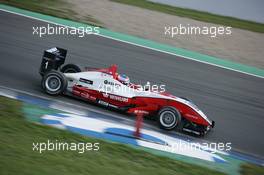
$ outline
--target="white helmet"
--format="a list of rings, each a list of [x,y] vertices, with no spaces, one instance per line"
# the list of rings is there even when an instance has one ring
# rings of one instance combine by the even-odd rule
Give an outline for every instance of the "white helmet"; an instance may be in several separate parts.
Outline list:
[[[126,85],[129,85],[130,81],[129,77],[127,75],[123,74],[122,75],[118,75],[117,79],[122,83]]]

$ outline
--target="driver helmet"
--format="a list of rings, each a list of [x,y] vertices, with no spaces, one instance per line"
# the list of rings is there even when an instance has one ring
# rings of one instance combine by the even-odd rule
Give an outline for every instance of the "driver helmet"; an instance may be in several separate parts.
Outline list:
[[[123,74],[119,75],[118,75],[117,79],[123,84],[125,85],[129,85],[130,81],[129,77],[127,75]]]

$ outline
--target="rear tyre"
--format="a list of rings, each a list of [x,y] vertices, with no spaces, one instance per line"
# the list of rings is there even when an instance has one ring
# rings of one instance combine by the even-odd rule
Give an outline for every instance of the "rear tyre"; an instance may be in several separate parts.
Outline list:
[[[68,64],[64,65],[61,69],[61,72],[64,73],[76,73],[81,72],[81,71],[80,67],[74,64]]]
[[[55,70],[51,70],[51,71],[45,74],[42,79],[41,84],[43,89],[47,94],[52,95],[59,95],[63,93],[66,89],[67,87],[67,80],[65,76],[60,72]]]
[[[176,128],[176,127],[180,125],[181,120],[181,116],[178,110],[172,107],[165,107],[161,109],[158,114],[158,121],[161,128],[165,130],[172,130]]]

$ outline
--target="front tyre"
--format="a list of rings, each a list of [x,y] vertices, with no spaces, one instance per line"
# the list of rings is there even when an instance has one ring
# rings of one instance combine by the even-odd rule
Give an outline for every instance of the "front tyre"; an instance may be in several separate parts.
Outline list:
[[[81,68],[78,66],[74,64],[68,64],[64,65],[61,69],[61,72],[64,73],[76,73],[81,72]]]
[[[180,124],[181,120],[181,116],[178,110],[172,107],[165,107],[161,109],[158,114],[158,121],[161,128],[167,130],[172,130],[176,128]]]
[[[63,93],[66,90],[67,86],[67,82],[66,78],[62,73],[58,71],[52,70],[43,76],[41,83],[43,89],[47,94],[52,95],[59,95]]]

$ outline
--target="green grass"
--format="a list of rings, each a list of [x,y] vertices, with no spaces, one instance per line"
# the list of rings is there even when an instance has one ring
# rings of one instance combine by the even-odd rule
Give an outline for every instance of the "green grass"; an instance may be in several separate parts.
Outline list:
[[[112,143],[101,140],[86,137],[66,131],[37,124],[26,121],[20,111],[21,107],[21,103],[17,101],[6,98],[0,96],[0,138],[1,142],[0,147],[0,174],[39,174],[37,175],[46,174],[123,174],[144,174],[148,175],[161,174],[166,174],[181,175],[186,174],[190,175],[209,174],[223,174],[218,172],[202,167],[181,162],[164,157],[153,155],[144,151],[135,149],[125,145],[121,144]],[[75,151],[48,151],[41,153],[32,150],[32,143],[41,142],[47,142],[47,140],[73,143],[86,142],[92,143],[99,142],[100,144],[100,151],[89,151],[82,154],[78,153]]]
[[[264,175],[264,168],[263,166],[259,166],[251,164],[243,164],[241,167],[240,173],[242,174],[240,175]]]
[[[0,3],[4,4],[9,5],[23,9],[32,11],[57,17],[65,19],[69,19],[74,21],[81,22],[92,25],[102,27],[103,25],[102,23],[91,16],[84,16],[80,17],[77,12],[76,12],[72,10],[72,5],[74,5],[69,3],[62,0],[0,0]]]
[[[262,33],[264,33],[264,24],[249,21],[245,20],[242,20],[230,17],[222,16],[194,10],[176,7],[161,4],[147,1],[145,0],[112,0],[110,1],[126,4],[135,6],[155,11],[166,13],[172,15],[189,18],[201,21],[217,24],[234,27],[234,28],[238,28],[252,31]]]

